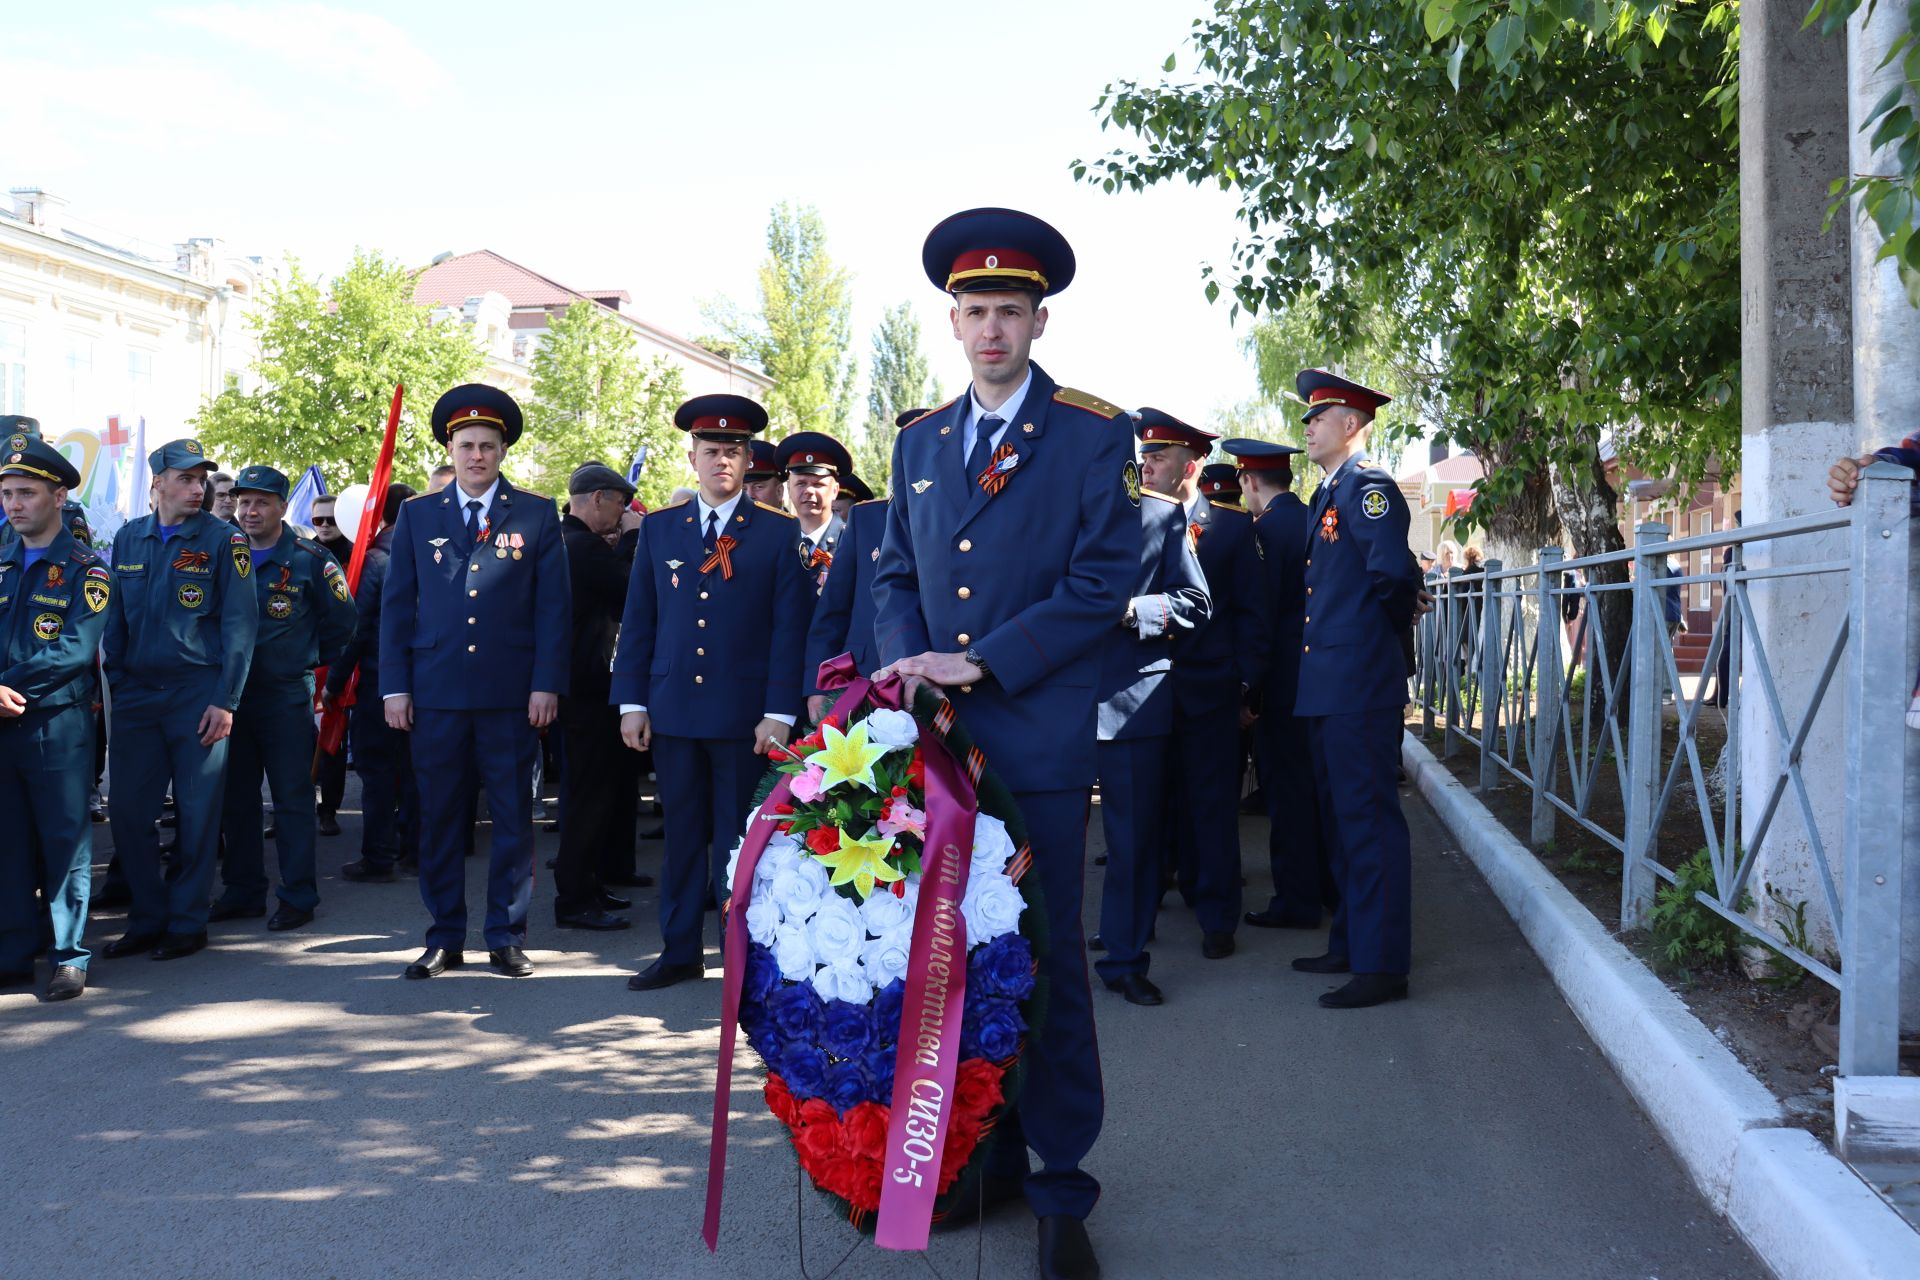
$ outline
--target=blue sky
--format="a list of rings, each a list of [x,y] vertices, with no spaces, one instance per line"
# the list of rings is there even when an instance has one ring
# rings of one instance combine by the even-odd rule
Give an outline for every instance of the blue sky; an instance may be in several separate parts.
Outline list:
[[[698,304],[723,294],[750,304],[769,206],[786,198],[821,208],[836,257],[855,273],[855,347],[863,354],[881,308],[904,299],[916,303],[935,369],[951,394],[966,378],[940,296],[918,269],[924,232],[947,213],[976,204],[1014,205],[1048,218],[1076,245],[1080,277],[1058,300],[1036,356],[1057,378],[1128,406],[1149,402],[1195,421],[1254,392],[1253,373],[1224,307],[1202,297],[1199,265],[1226,260],[1234,235],[1232,195],[1188,186],[1111,197],[1071,179],[1068,163],[1115,146],[1090,109],[1110,79],[1156,76],[1205,0],[919,5],[908,3],[522,3],[252,4],[38,6],[8,9],[0,68],[8,100],[0,183],[44,187],[71,199],[75,217],[158,241],[217,234],[240,252],[292,253],[319,270],[334,270],[359,246],[422,264],[437,252],[491,248],[577,288],[628,288],[640,315],[687,334],[702,329]]]

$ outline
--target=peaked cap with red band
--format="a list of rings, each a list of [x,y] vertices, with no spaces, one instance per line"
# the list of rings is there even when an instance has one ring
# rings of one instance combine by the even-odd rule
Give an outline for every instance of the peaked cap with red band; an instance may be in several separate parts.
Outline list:
[[[1325,408],[1338,406],[1355,408],[1373,417],[1382,406],[1391,402],[1392,397],[1322,369],[1307,369],[1296,375],[1296,394],[1309,406],[1301,421],[1309,422]]]
[[[780,479],[781,471],[773,442],[755,438],[750,445],[751,454],[744,480],[751,482]]]
[[[1076,263],[1071,247],[1059,232],[1041,219],[1015,210],[1000,208],[977,208],[952,215],[932,229],[923,246],[923,267],[928,277],[939,289],[952,294],[983,291],[1030,290],[1049,296],[1063,291],[1073,279]]]
[[[1135,433],[1141,444],[1141,453],[1153,453],[1172,444],[1191,449],[1203,458],[1211,453],[1217,435],[1189,425],[1163,411],[1148,406],[1134,412]]]
[[[1292,470],[1291,457],[1303,451],[1293,446],[1266,441],[1234,437],[1221,443],[1222,451],[1235,458],[1238,470],[1278,474],[1284,476],[1286,483],[1291,484]]]
[[[452,388],[439,398],[432,411],[431,425],[434,438],[444,446],[449,445],[453,434],[463,427],[477,425],[491,426],[501,431],[504,445],[510,447],[520,438],[523,426],[523,412],[511,396],[500,389],[482,384],[466,384]]]
[[[749,398],[730,394],[710,394],[690,398],[675,411],[674,423],[677,428],[688,432],[693,438],[718,443],[745,443],[768,426],[768,415],[764,408]]]
[[[1239,477],[1239,469],[1230,463],[1217,463],[1203,466],[1198,485],[1199,492],[1210,499],[1238,501],[1243,495]]]
[[[850,454],[841,443],[831,436],[821,432],[803,431],[787,436],[775,446],[777,464],[783,472],[847,477],[854,468]]]

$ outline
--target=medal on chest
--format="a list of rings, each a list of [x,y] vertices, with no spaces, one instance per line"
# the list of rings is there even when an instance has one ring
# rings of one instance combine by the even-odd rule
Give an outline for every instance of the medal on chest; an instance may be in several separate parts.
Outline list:
[[[1338,509],[1330,506],[1320,519],[1319,537],[1326,542],[1337,542],[1339,538],[1338,527]]]

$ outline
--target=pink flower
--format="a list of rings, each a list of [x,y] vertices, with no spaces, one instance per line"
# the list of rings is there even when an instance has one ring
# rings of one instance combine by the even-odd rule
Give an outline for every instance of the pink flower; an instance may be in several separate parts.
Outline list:
[[[824,771],[818,765],[810,765],[801,773],[793,776],[789,785],[790,792],[794,798],[805,804],[817,800],[821,794]]]
[[[925,833],[926,816],[924,812],[914,808],[903,798],[896,796],[888,799],[877,826],[880,833],[885,836],[896,837],[904,833],[924,837]]]

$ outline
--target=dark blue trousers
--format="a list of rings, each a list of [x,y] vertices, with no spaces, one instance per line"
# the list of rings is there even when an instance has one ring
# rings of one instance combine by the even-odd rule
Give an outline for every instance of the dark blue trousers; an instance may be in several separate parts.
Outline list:
[[[699,739],[655,734],[652,749],[665,819],[664,860],[659,901],[659,914],[662,943],[661,959],[670,964],[689,964],[703,960],[702,921],[707,886],[711,884],[716,900],[724,904],[729,891],[725,876],[727,862],[752,807],[752,798],[769,762],[755,753],[752,739]]]
[[[1100,934],[1107,950],[1094,964],[1100,977],[1108,982],[1129,973],[1145,975],[1151,966],[1147,947],[1161,895],[1166,824],[1165,789],[1167,734],[1098,742],[1097,755],[1101,793],[1100,809],[1108,857],[1101,900]]]
[[[1353,972],[1404,975],[1410,970],[1411,926],[1410,834],[1398,797],[1397,782],[1403,715],[1400,707],[1307,719],[1316,779],[1329,825],[1327,837],[1340,898],[1329,939],[1329,954],[1348,956]]]
[[[361,800],[363,813],[362,858],[372,864],[391,867],[403,856],[419,856],[419,800],[411,760],[411,733],[394,730],[385,723],[382,699],[367,693],[360,696],[350,711],[349,729],[354,769],[361,781]],[[363,669],[362,688],[373,688]]]
[[[1289,714],[1267,711],[1256,724],[1256,762],[1269,823],[1269,859],[1274,888],[1267,910],[1270,914],[1311,927],[1318,924],[1325,911],[1335,908],[1339,898],[1322,830],[1319,789],[1316,783],[1307,722]]]
[[[476,789],[486,787],[492,828],[483,937],[488,949],[524,945],[533,883],[534,844],[531,811],[531,781],[538,736],[522,706],[508,709],[460,710],[417,708],[411,739],[412,759],[421,802],[423,829],[419,861],[421,895],[433,919],[424,945],[456,950],[465,948],[467,913],[464,858],[472,830]]]
[[[1176,712],[1169,746],[1172,801],[1169,822],[1173,847],[1182,865],[1193,868],[1190,896],[1202,931],[1233,934],[1240,921],[1243,899],[1238,816],[1241,783],[1238,705],[1231,703],[1201,713]]]
[[[113,689],[113,728],[109,751],[111,778],[109,810],[113,838],[132,898],[127,927],[129,935],[196,934],[205,932],[222,814],[228,742],[225,738],[209,747],[200,745],[198,724],[217,693],[218,673],[188,686],[160,690],[125,683]],[[163,880],[156,827],[169,781],[175,798],[177,846],[172,867]]]
[[[1027,1077],[1019,1103],[1007,1109],[993,1136],[991,1170],[1000,1177],[1024,1177],[1025,1196],[1035,1216],[1087,1217],[1099,1197],[1099,1183],[1080,1166],[1099,1135],[1105,1106],[1081,918],[1086,824],[1091,798],[1086,790],[1015,794],[1027,825],[1035,872],[1041,876],[1051,940],[1044,966],[1051,985],[1045,1028],[1027,1041]],[[1030,1169],[1027,1150],[1039,1158],[1039,1169]]]
[[[277,897],[286,906],[311,913],[317,905],[316,862],[317,822],[312,769],[317,732],[311,708],[311,692],[302,684],[256,686],[250,683],[236,712],[228,750],[228,777],[224,801],[224,826],[227,848],[221,867],[222,901],[252,909],[264,906],[268,883],[264,862],[263,816],[259,793],[263,774],[273,796],[280,881]]]
[[[94,718],[91,706],[82,703],[48,710],[30,710],[20,717],[0,722],[0,814],[7,815],[6,852],[0,854],[0,973],[30,973],[39,936],[36,888],[43,888],[52,928],[51,962],[87,968],[90,956],[82,941],[88,911],[92,863],[91,822],[87,807],[94,766]]]

